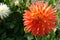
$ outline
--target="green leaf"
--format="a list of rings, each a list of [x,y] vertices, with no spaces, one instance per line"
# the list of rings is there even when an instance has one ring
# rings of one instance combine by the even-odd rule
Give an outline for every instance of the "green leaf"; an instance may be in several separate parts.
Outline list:
[[[53,32],[51,32],[49,36],[49,38],[50,40],[54,40],[55,37],[55,33]]]
[[[58,29],[60,29],[60,22],[58,22],[58,23],[57,26],[58,24]]]
[[[53,4],[53,0],[49,0],[49,5],[52,4]]]
[[[10,29],[12,29],[16,26],[12,23],[6,23],[7,28]]]
[[[58,19],[60,19],[60,10],[58,10],[57,13]]]
[[[0,28],[0,34],[4,32],[4,29]]]
[[[3,39],[6,40],[14,40],[14,38],[5,38],[7,39]]]
[[[10,23],[8,27],[12,29],[16,26],[12,23]]]
[[[2,39],[6,38],[6,33],[5,31],[2,35]]]
[[[35,40],[49,40],[49,36],[42,36],[44,37],[37,36],[36,38],[35,36]]]
[[[60,29],[58,27],[57,30],[55,34],[57,35],[55,36],[57,40],[60,39]]]
[[[45,36],[41,39],[45,40],[49,40],[49,35]]]
[[[19,29],[19,27],[15,27],[14,31],[15,35],[18,31]]]
[[[33,37],[30,33],[26,33],[25,36],[25,38],[26,36],[28,40],[32,40],[33,38]]]
[[[20,36],[15,39],[17,40],[22,40],[24,38]]]
[[[41,40],[43,39],[39,36],[35,37],[35,40]]]
[[[58,10],[57,13],[58,20],[57,24],[59,29],[60,29],[60,10]]]
[[[58,0],[49,0],[49,5],[52,4],[53,6],[54,9],[57,5],[58,3]]]
[[[59,2],[59,0],[55,0],[55,3],[58,4]]]

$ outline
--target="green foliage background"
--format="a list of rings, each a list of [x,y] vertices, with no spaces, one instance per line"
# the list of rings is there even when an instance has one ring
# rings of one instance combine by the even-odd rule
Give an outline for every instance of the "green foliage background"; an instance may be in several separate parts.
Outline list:
[[[0,0],[0,3],[4,3],[8,5],[10,7],[11,13],[8,17],[3,19],[4,20],[0,19],[0,40],[60,40],[60,21],[57,22],[56,24],[58,25],[57,28],[56,32],[55,33],[53,32],[50,33],[49,36],[41,37],[37,36],[39,37],[35,37],[29,33],[25,33],[24,30],[23,19],[22,21],[23,18],[24,10],[28,10],[28,7],[27,6],[31,5],[31,0],[28,1],[29,0],[20,0],[19,1],[19,5],[15,5],[13,1],[14,0]],[[53,6],[53,8],[56,7],[57,3],[58,5],[58,0],[50,0],[48,1],[50,6],[51,3]],[[60,10],[57,10],[57,15],[58,19],[59,21],[60,20]],[[43,1],[46,2],[48,0]],[[27,1],[29,2],[27,4]],[[22,3],[22,1],[23,1],[23,2]]]

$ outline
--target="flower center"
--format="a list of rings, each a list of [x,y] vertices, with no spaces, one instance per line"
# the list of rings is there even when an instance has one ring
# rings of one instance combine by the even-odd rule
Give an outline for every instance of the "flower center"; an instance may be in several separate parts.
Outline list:
[[[39,13],[32,13],[31,16],[32,14],[32,18],[37,20],[38,19],[43,19],[43,15]]]
[[[31,15],[33,19],[37,21],[41,21],[46,22],[46,19],[45,21],[44,15],[43,15],[40,13],[32,13]]]

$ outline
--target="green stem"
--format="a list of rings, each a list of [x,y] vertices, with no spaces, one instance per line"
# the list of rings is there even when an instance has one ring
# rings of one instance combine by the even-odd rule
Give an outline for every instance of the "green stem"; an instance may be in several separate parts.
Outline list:
[[[37,40],[37,37],[35,35],[35,39]]]

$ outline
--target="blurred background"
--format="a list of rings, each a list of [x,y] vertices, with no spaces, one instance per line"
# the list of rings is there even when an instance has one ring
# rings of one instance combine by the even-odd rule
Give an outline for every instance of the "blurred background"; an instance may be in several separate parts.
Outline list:
[[[44,2],[49,2],[49,6],[51,4],[53,5],[53,8],[57,7],[57,17],[58,17],[58,22],[56,23],[59,26],[56,28],[56,31],[49,34],[49,36],[43,37],[44,38],[40,37],[38,35],[37,40],[60,40],[60,0],[0,0],[0,5],[3,5],[4,4],[7,5],[7,7],[9,7],[10,12],[9,13],[10,13],[9,16],[6,17],[4,16],[3,19],[2,18],[0,18],[0,40],[36,40],[35,37],[29,33],[26,33],[26,31],[24,30],[23,20],[22,19],[23,19],[24,10],[28,10],[28,6],[30,6],[32,3],[35,3],[36,1],[44,1]],[[1,3],[3,3],[1,4]],[[4,8],[2,7],[2,8]],[[1,8],[0,9],[1,10]],[[1,11],[0,12],[1,13]],[[1,16],[1,14],[0,15]],[[1,7],[1,6],[0,7]]]

